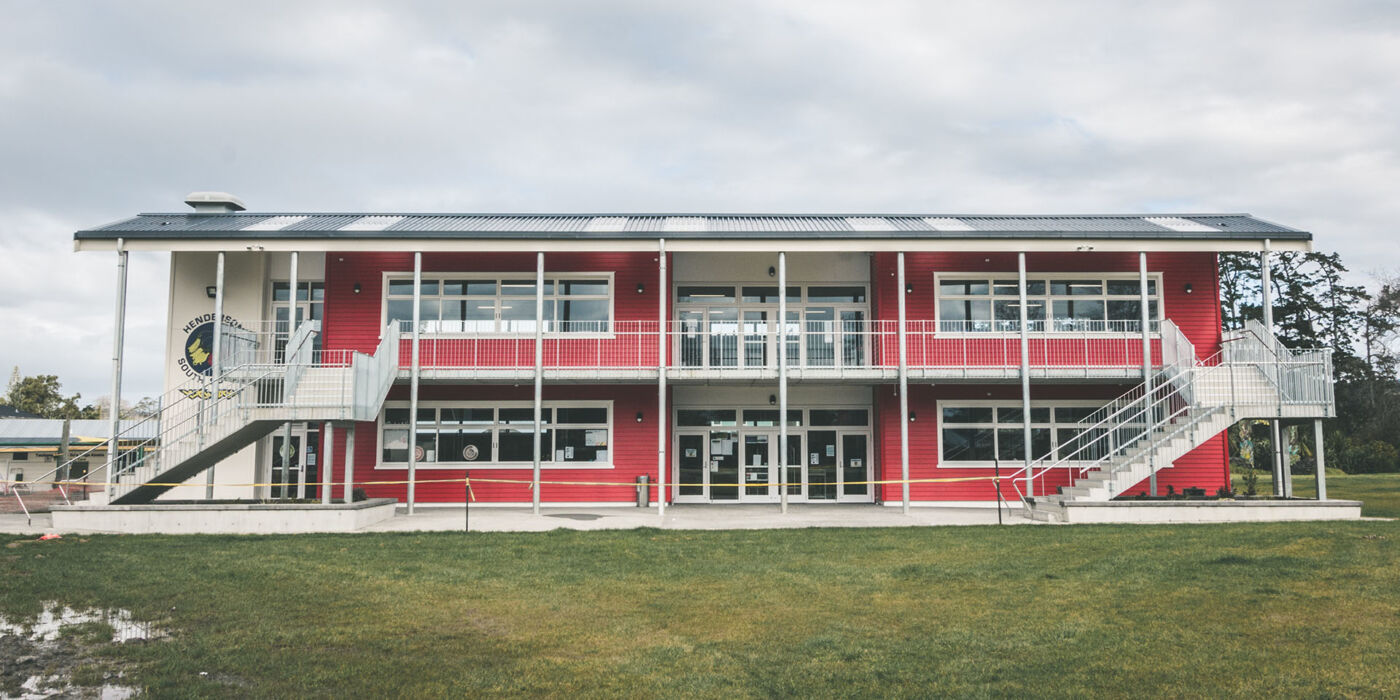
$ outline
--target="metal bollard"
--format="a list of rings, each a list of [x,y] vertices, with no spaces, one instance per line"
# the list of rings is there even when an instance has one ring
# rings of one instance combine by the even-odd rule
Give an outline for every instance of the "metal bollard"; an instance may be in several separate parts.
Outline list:
[[[646,474],[637,477],[636,481],[637,485],[637,492],[636,496],[637,502],[637,506],[644,508],[649,507],[649,478]]]

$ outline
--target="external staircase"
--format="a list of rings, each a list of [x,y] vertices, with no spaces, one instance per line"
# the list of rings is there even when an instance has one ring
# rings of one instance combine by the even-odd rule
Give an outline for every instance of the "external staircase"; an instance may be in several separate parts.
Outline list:
[[[393,326],[387,327],[373,356],[351,351],[324,351],[315,348],[320,322],[303,323],[291,336],[228,329],[221,339],[217,376],[195,378],[162,396],[161,411],[138,424],[156,423],[155,436],[134,442],[119,435],[124,448],[119,456],[93,471],[107,475],[106,501],[113,504],[142,504],[186,481],[289,422],[356,421],[375,420],[398,371],[398,334]],[[134,425],[127,433],[141,433]]]
[[[1040,494],[1047,488],[1043,484],[1070,482],[1056,493],[1026,498],[1028,516],[1035,520],[1064,521],[1066,503],[1106,502],[1135,487],[1242,419],[1319,418],[1335,416],[1331,358],[1329,350],[1297,350],[1284,347],[1260,324],[1251,322],[1242,330],[1226,336],[1220,353],[1202,360],[1174,326],[1164,334],[1162,371],[1155,377],[1150,391],[1142,384],[1080,422],[1074,439],[1033,463],[1019,474],[1016,488],[1021,489],[1027,473]]]

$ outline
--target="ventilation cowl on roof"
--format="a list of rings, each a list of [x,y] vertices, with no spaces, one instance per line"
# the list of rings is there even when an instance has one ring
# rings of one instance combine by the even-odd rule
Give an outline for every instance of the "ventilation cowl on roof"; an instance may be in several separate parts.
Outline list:
[[[245,210],[246,206],[239,198],[229,193],[208,191],[199,191],[191,193],[185,197],[185,203],[193,208],[196,213],[231,213]]]

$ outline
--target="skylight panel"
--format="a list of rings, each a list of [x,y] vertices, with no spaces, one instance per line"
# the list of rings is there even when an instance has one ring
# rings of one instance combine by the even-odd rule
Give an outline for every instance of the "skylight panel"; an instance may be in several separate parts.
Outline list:
[[[976,230],[974,227],[959,219],[948,217],[925,217],[923,220],[934,229],[940,231],[972,231]]]
[[[404,216],[365,216],[340,228],[341,231],[381,231],[386,229],[402,220]]]
[[[240,230],[247,231],[278,231],[306,220],[309,216],[301,215],[293,216],[275,216],[245,227]]]
[[[892,231],[897,230],[884,217],[847,217],[846,221],[854,230],[865,231]]]
[[[1219,232],[1219,229],[1210,226],[1186,219],[1178,217],[1144,217],[1144,221],[1176,231],[1181,232]]]
[[[668,232],[702,232],[708,230],[707,219],[704,217],[666,217],[663,222],[662,230]]]
[[[589,232],[618,232],[623,231],[627,221],[627,217],[593,217],[584,229]]]

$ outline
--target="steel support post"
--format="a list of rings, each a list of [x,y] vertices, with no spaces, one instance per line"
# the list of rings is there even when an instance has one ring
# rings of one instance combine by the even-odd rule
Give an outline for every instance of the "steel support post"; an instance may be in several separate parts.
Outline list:
[[[293,349],[291,343],[297,327],[297,300],[299,264],[299,254],[294,250],[290,253],[289,268],[289,284],[287,342],[283,350],[284,377],[285,379],[286,366],[292,359],[290,355]],[[287,422],[284,426],[282,449],[282,469],[280,478],[277,482],[280,486],[280,495],[282,499],[289,498],[288,491],[290,484],[290,472],[292,456],[291,439],[292,435],[291,423]],[[292,399],[284,382],[282,401],[284,405],[290,404]]]
[[[778,298],[779,302],[777,325],[779,339],[777,353],[779,372],[779,415],[778,476],[777,480],[780,493],[780,509],[783,514],[788,512],[787,462],[788,419],[787,336],[786,318],[787,308],[787,286],[786,253],[780,251],[778,255]]]
[[[128,254],[124,246],[124,239],[119,238],[116,243],[117,259],[117,282],[112,363],[113,368],[111,385],[110,414],[110,437],[108,447],[108,460],[109,466],[107,480],[112,481],[112,476],[117,470],[117,461],[119,457],[120,411],[120,401],[123,367],[124,328],[125,322],[128,269]]]
[[[212,383],[211,392],[212,417],[213,423],[217,426],[220,416],[220,376],[223,370],[221,353],[222,348],[225,268],[225,253],[221,251],[217,254],[214,309],[214,327],[212,343],[211,372]],[[214,496],[215,473],[218,465],[213,465],[207,471],[205,495],[207,500],[212,500]]]
[[[669,336],[667,332],[668,316],[668,284],[667,275],[668,269],[664,238],[659,240],[658,333],[658,386],[656,419],[658,455],[657,470],[657,488],[658,516],[664,516],[666,505],[666,490],[668,466],[667,459],[667,444],[669,417],[666,404],[667,388],[667,354],[669,347]]]
[[[319,461],[318,466],[318,476],[317,480],[321,503],[325,505],[330,505],[333,487],[333,469],[335,449],[334,444],[334,422],[326,422],[323,427],[322,436],[325,442],[325,453]]]
[[[346,431],[346,440],[344,460],[345,460],[344,502],[348,504],[353,502],[355,454],[355,424],[351,422]]]
[[[541,506],[541,474],[542,390],[543,348],[543,317],[544,252],[537,252],[536,286],[536,309],[534,363],[534,426],[532,480],[532,512],[538,516]]]
[[[1314,419],[1314,451],[1316,466],[1316,496],[1319,501],[1327,500],[1323,427],[1321,419]]]
[[[408,452],[407,514],[414,515],[416,503],[416,485],[418,408],[420,376],[421,302],[422,276],[422,254],[420,250],[414,254],[413,295],[413,305],[411,339],[410,414],[409,418],[410,430]]]
[[[1150,298],[1148,286],[1147,255],[1145,251],[1139,251],[1140,316],[1144,396],[1147,403],[1148,410],[1145,420],[1148,427],[1155,425],[1155,421],[1152,396],[1154,389],[1153,385],[1149,306]],[[1154,496],[1158,495],[1157,468],[1155,449],[1148,454],[1150,471],[1149,482],[1149,495]]]
[[[908,376],[907,355],[906,304],[907,289],[904,252],[898,252],[897,257],[897,276],[899,365],[898,371],[900,410],[901,479],[902,483],[902,513],[909,514],[911,490],[910,483]],[[786,290],[782,290],[782,296],[786,295]]]
[[[1029,363],[1029,325],[1027,276],[1027,257],[1025,252],[1019,252],[1018,257],[1019,336],[1020,346],[1020,372],[1023,421],[1023,441],[1026,495],[1034,496],[1034,489],[1032,469],[1034,457],[1032,449],[1031,409]]]
[[[1278,430],[1280,436],[1279,447],[1279,460],[1282,476],[1282,495],[1286,498],[1293,498],[1291,466],[1292,441],[1286,426],[1280,424]]]
[[[1274,332],[1274,328],[1270,257],[1271,253],[1271,240],[1265,239],[1260,257],[1261,277],[1261,304],[1264,325],[1271,337]],[[1272,441],[1271,457],[1272,467],[1272,485],[1273,495],[1283,496],[1283,473],[1279,451],[1281,433],[1278,420],[1270,420],[1270,426]]]

